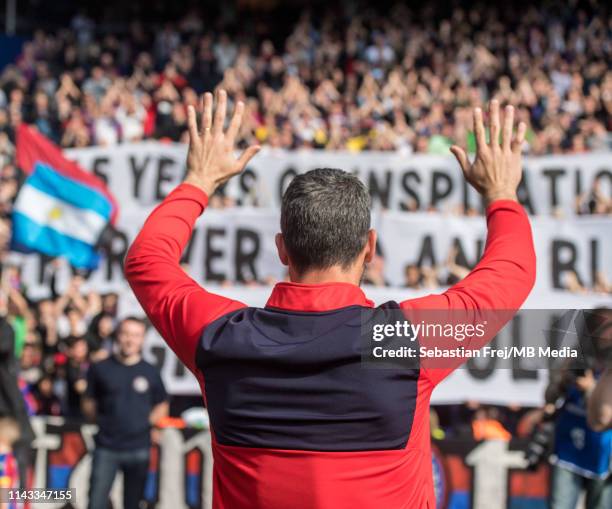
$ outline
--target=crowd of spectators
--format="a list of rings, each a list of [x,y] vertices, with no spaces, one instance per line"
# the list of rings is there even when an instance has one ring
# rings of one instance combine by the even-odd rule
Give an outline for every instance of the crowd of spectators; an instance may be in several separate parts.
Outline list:
[[[333,2],[325,13],[303,10],[281,40],[251,27],[257,25],[255,14],[240,11],[240,18],[211,19],[196,9],[189,10],[182,19],[160,25],[136,21],[100,26],[83,12],[73,17],[70,28],[34,32],[13,64],[0,71],[0,205],[4,210],[16,193],[15,128],[21,122],[33,123],[39,131],[63,147],[106,146],[152,138],[177,142],[186,141],[186,108],[204,91],[223,86],[232,100],[242,99],[247,105],[241,136],[242,144],[257,142],[271,147],[299,149],[392,150],[407,153],[447,154],[452,143],[475,147],[471,127],[471,108],[494,97],[517,106],[517,116],[529,125],[524,151],[531,154],[579,153],[589,150],[610,150],[612,139],[612,37],[612,24],[603,6],[530,7],[524,13],[493,6],[451,9],[444,15],[423,9],[414,11],[400,4],[383,13],[350,1],[341,6]],[[578,214],[610,214],[612,203],[608,188],[596,182],[575,203]],[[210,206],[227,207],[227,203],[217,195]]]
[[[84,12],[74,17],[69,28],[35,32],[14,63],[0,73],[0,129],[11,140],[14,127],[22,121],[34,123],[40,131],[64,147],[107,146],[149,138],[185,141],[186,132],[186,106],[197,102],[199,93],[223,86],[232,98],[244,100],[247,106],[241,135],[244,143],[259,142],[275,147],[363,150],[367,149],[446,154],[452,142],[473,146],[470,108],[494,97],[517,106],[519,119],[529,124],[525,150],[531,154],[576,153],[609,148],[612,125],[611,21],[602,5],[579,9],[573,2],[553,8],[547,4],[522,10],[493,5],[451,9],[445,16],[435,15],[426,7],[416,11],[399,4],[381,13],[358,2],[332,3],[325,12],[303,11],[282,41],[260,36],[247,12],[212,20],[196,9],[189,10],[183,18],[157,26],[136,21],[116,25],[124,30],[102,30]]]
[[[256,16],[242,11],[239,18],[210,19],[194,8],[181,19],[161,25],[136,21],[100,26],[83,12],[73,17],[70,28],[34,32],[13,64],[0,71],[0,213],[6,212],[19,187],[15,163],[15,129],[20,122],[33,123],[39,131],[63,147],[107,146],[150,138],[178,142],[186,140],[186,108],[204,91],[223,86],[233,100],[242,99],[247,105],[241,136],[244,145],[256,141],[269,147],[362,150],[393,150],[405,153],[447,154],[452,142],[474,147],[471,129],[471,108],[494,97],[517,106],[518,117],[529,125],[524,152],[532,154],[578,153],[590,150],[609,150],[612,139],[612,37],[612,23],[603,7],[550,6],[530,7],[524,13],[491,6],[480,8],[453,8],[445,16],[425,10],[411,10],[400,4],[382,13],[350,1],[342,7],[333,2],[324,14],[304,10],[286,30],[287,36],[280,40],[253,28]],[[612,209],[608,183],[597,182],[576,200],[575,209],[578,214],[610,214]],[[210,202],[212,207],[231,207],[227,197],[215,196]]]
[[[49,297],[31,303],[26,299],[18,278],[19,270],[9,265],[4,265],[3,270],[1,297],[2,314],[13,328],[15,339],[15,354],[20,361],[20,378],[22,391],[31,414],[81,417],[81,395],[85,392],[87,370],[90,363],[103,359],[112,353],[114,332],[116,327],[118,297],[115,293],[102,294],[93,291],[82,292],[83,278],[79,275],[73,277],[66,290],[60,295],[54,293]]]

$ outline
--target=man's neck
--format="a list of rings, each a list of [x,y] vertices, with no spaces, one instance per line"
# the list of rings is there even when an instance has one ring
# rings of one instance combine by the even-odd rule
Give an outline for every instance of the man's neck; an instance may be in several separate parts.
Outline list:
[[[291,282],[303,284],[314,284],[337,283],[347,283],[359,286],[363,272],[363,267],[360,271],[353,268],[347,270],[339,266],[334,266],[326,269],[315,269],[300,273],[296,272],[291,266],[289,269],[289,277]]]

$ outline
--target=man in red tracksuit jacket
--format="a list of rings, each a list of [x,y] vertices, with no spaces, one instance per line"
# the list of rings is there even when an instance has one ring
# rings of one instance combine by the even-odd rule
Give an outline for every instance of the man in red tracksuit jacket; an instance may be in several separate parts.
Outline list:
[[[276,284],[265,308],[251,308],[240,302],[207,292],[185,273],[178,263],[196,222],[216,188],[243,169],[260,147],[249,147],[237,160],[234,156],[234,146],[245,105],[238,101],[229,127],[224,131],[227,98],[224,91],[219,91],[213,120],[213,96],[205,93],[200,133],[193,107],[188,112],[190,140],[187,178],[151,214],[129,251],[125,263],[125,274],[143,309],[172,349],[198,378],[210,417],[214,459],[213,506],[218,509],[390,509],[435,507],[429,433],[429,399],[434,388],[455,366],[442,368],[427,363],[404,369],[366,369],[361,362],[360,315],[374,306],[359,287],[364,267],[375,253],[376,233],[371,229],[368,192],[358,179],[340,170],[320,169],[297,176],[284,194],[281,213],[281,232],[275,238],[281,262],[287,265],[291,282]],[[486,142],[482,110],[473,110],[478,153],[472,163],[460,147],[451,148],[469,182],[481,193],[486,204],[488,238],[482,259],[466,278],[442,294],[384,305],[373,309],[432,310],[446,311],[518,310],[530,292],[535,280],[535,258],[529,220],[515,197],[521,174],[521,150],[526,126],[520,122],[513,140],[513,107],[506,107],[502,127],[498,102],[492,100],[489,113],[490,143]]]

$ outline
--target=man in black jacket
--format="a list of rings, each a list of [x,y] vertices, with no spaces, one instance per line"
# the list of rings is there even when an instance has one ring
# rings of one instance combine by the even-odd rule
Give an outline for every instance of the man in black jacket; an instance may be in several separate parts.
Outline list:
[[[31,460],[31,444],[34,437],[23,397],[18,385],[18,363],[14,353],[14,332],[11,326],[4,317],[0,317],[0,415],[10,416],[18,421],[22,436],[14,446],[14,451],[18,462],[21,487],[25,489],[26,472]]]

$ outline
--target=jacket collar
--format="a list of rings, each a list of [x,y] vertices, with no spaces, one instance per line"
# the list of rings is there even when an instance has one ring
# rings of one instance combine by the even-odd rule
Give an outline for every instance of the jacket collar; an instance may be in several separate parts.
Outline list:
[[[288,282],[282,282],[276,284],[267,302],[266,307],[276,308],[285,310],[309,312],[318,312],[329,311],[355,305],[367,307],[373,307],[374,303],[366,297],[360,287],[349,283],[333,283],[307,284]]]

